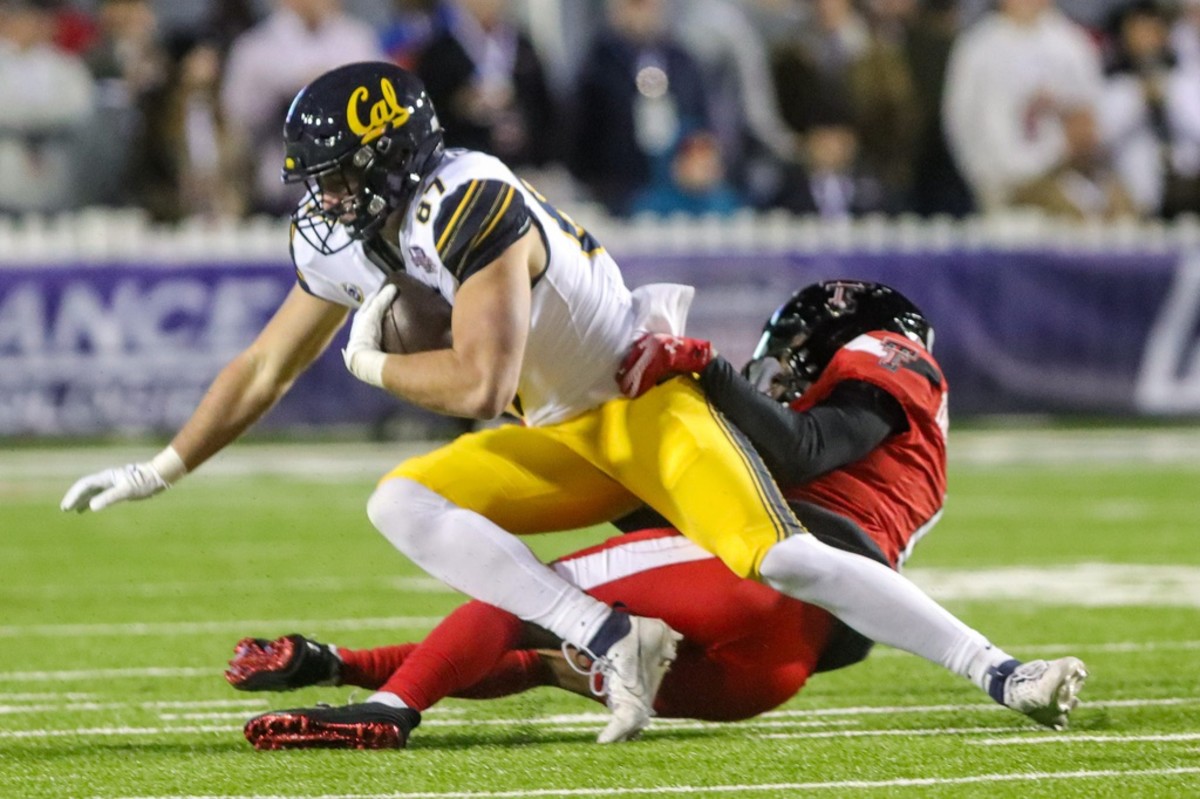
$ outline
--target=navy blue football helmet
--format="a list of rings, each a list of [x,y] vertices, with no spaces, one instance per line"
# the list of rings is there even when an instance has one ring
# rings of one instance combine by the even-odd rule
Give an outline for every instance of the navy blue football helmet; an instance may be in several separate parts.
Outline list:
[[[443,152],[442,129],[422,81],[400,67],[383,61],[348,64],[325,73],[299,92],[288,110],[284,127],[285,159],[282,179],[288,183],[305,182],[310,193],[292,217],[298,232],[321,252],[330,253],[375,234],[391,214],[406,207],[420,181],[436,166]],[[349,235],[335,240],[333,234],[339,222]]]
[[[815,382],[838,349],[866,332],[884,330],[904,335],[931,351],[934,337],[933,329],[917,306],[897,291],[882,284],[857,281],[836,280],[817,283],[799,290],[773,313],[764,326],[761,338],[743,373],[758,389],[788,404]]]

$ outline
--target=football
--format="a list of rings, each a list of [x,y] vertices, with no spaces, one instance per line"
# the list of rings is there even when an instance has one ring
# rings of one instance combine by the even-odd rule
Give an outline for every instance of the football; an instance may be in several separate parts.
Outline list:
[[[398,286],[399,292],[383,319],[381,349],[385,352],[395,354],[414,353],[451,347],[451,306],[436,290],[418,281],[405,273],[398,273],[390,278],[389,282]]]

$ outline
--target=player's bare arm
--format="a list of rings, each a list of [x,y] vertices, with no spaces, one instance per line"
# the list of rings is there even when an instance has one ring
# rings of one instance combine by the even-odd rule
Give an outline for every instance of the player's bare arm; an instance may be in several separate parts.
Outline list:
[[[347,316],[347,309],[310,295],[298,286],[294,286],[279,308],[254,341],[222,369],[191,416],[172,441],[172,445],[190,471],[237,438],[268,411],[290,388],[294,382],[325,350]]]
[[[451,320],[453,348],[408,354],[387,354],[382,375],[383,387],[397,396],[436,412],[469,418],[488,419],[496,417],[512,403],[516,393],[530,321],[531,283],[544,267],[545,251],[539,234],[534,227],[505,250],[497,259],[465,280],[457,292]]]
[[[324,351],[346,318],[347,309],[313,297],[298,287],[294,287],[253,343],[222,369],[193,413],[175,437],[171,445],[150,460],[83,476],[70,487],[59,506],[64,510],[99,511],[117,502],[148,498],[163,490],[240,436],[282,397],[301,373]]]

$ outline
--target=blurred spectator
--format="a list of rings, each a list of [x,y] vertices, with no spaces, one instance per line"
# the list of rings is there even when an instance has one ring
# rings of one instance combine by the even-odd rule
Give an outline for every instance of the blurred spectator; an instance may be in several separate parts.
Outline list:
[[[901,205],[895,195],[889,195],[884,183],[861,158],[859,138],[852,110],[843,98],[829,97],[810,108],[803,138],[804,148],[803,166],[794,168],[782,194],[774,201],[776,205],[798,214],[815,214],[827,219],[855,217],[873,213],[895,213]]]
[[[264,20],[240,36],[231,47],[221,94],[221,106],[227,128],[246,174],[254,175],[251,191],[251,210],[280,214],[288,213],[299,198],[294,187],[285,187],[279,179],[283,156],[281,130],[287,107],[299,89],[325,71],[346,63],[384,58],[375,33],[369,26],[344,14],[339,0],[275,0],[275,10]]]
[[[1109,167],[1109,161],[1098,136],[1095,114],[1088,108],[1080,107],[1063,112],[1060,119],[1067,145],[1068,159],[1044,175],[1013,189],[1011,201],[1013,205],[1038,208],[1049,214],[1079,221],[1086,219],[1111,219],[1137,217],[1137,207]]]
[[[650,185],[637,195],[632,204],[632,213],[651,213],[661,215],[680,213],[692,215],[729,215],[745,205],[726,178],[721,153],[714,136],[706,132],[693,132],[682,136],[662,174],[654,176]]]
[[[773,74],[784,118],[800,133],[808,130],[810,110],[844,97],[849,103],[861,161],[886,184],[888,193],[901,196],[909,191],[918,120],[914,88],[908,66],[895,42],[878,34],[850,0],[807,0],[813,17],[790,44],[774,54]]]
[[[1158,2],[1139,0],[1115,13],[1110,25],[1112,47],[1107,70],[1108,76],[1101,106],[1103,123],[1121,181],[1143,213],[1173,216],[1186,211],[1200,211],[1200,64],[1179,63],[1168,47],[1170,20],[1168,13]]]
[[[91,47],[97,35],[96,25],[90,14],[79,8],[59,3],[55,17],[55,30],[53,39],[56,46],[69,53],[81,55]]]
[[[254,0],[209,0],[209,10],[203,20],[192,25],[179,27],[180,31],[193,33],[200,32],[225,56],[237,38],[255,25],[259,20],[256,10],[258,3]]]
[[[149,0],[100,0],[98,11],[98,36],[84,56],[93,77],[100,82],[115,81],[133,105],[140,95],[161,85],[166,73],[166,55],[160,42],[155,12]]]
[[[944,103],[946,132],[951,149],[982,210],[992,210],[1011,204],[1014,189],[1052,175],[1060,166],[1092,158],[1091,152],[1077,152],[1071,148],[1087,144],[1087,136],[1070,137],[1064,125],[1064,117],[1094,114],[1103,79],[1097,51],[1086,33],[1055,8],[1052,0],[999,0],[998,8],[965,32],[954,46],[947,74]]]
[[[755,205],[762,206],[779,188],[784,165],[797,160],[799,148],[798,138],[782,118],[772,83],[766,47],[757,29],[752,25],[742,4],[733,0],[679,0],[672,6],[673,20],[672,29],[703,71],[713,128],[727,172],[732,180]]]
[[[438,112],[448,146],[469,148],[495,155],[513,167],[542,166],[550,160],[557,149],[554,107],[539,58],[527,36],[516,28],[509,16],[509,0],[446,0],[445,26],[435,33],[418,60],[416,72],[423,81]]]
[[[808,9],[796,0],[742,0],[744,11],[762,39],[769,53],[776,51],[792,42],[800,31],[810,23]]]
[[[176,221],[190,216],[219,217],[238,216],[244,211],[246,188],[237,170],[235,155],[229,143],[219,105],[220,53],[217,44],[180,34],[172,38],[170,68],[164,85],[152,95],[147,105],[147,122],[136,148],[140,156],[133,183],[139,203],[158,221]]]
[[[912,149],[911,188],[905,205],[920,215],[948,214],[961,217],[974,209],[971,194],[951,156],[946,141],[941,112],[946,69],[952,47],[959,30],[958,0],[872,0],[871,7],[877,35],[901,53],[911,74],[916,121]]]
[[[0,212],[59,211],[79,204],[75,189],[80,183],[76,169],[79,140],[92,112],[93,83],[81,59],[58,49],[53,43],[55,3],[41,0],[0,0]]]
[[[1200,0],[1181,0],[1180,13],[1172,28],[1170,35],[1171,48],[1182,65],[1189,67],[1200,68]]]
[[[584,63],[575,97],[577,104],[576,140],[571,159],[572,171],[613,214],[628,214],[635,194],[649,183],[657,161],[668,160],[683,130],[709,130],[705,88],[699,67],[665,28],[663,0],[608,0],[608,27],[596,37]]]
[[[162,89],[167,74],[167,57],[159,38],[159,26],[151,0],[100,0],[97,7],[97,36],[84,57],[96,83],[96,111],[85,146],[84,158],[90,166],[85,191],[86,202],[122,205],[137,202],[135,185],[140,179],[139,173],[144,167],[144,152],[133,144],[146,128],[148,99]]]
[[[430,41],[447,27],[449,14],[447,7],[441,0],[393,0],[393,17],[382,29],[381,38],[383,48],[389,60],[411,71],[415,70],[421,54]]]

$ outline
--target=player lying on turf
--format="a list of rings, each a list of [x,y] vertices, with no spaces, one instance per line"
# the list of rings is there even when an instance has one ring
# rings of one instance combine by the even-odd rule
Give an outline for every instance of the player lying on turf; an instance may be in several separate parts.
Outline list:
[[[851,663],[865,657],[869,645],[821,609],[788,598],[757,582],[736,577],[724,564],[670,528],[640,530],[572,554],[552,564],[558,573],[608,605],[623,606],[631,613],[661,618],[685,636],[659,690],[653,707],[660,717],[727,721],[745,719],[777,707],[799,691],[811,673]],[[294,634],[271,641],[249,638],[239,641],[225,676],[237,689],[281,691],[316,685],[348,685],[394,694],[408,706],[394,715],[383,711],[375,718],[344,718],[345,707],[324,707],[268,712],[248,721],[244,734],[256,748],[403,748],[422,711],[446,696],[481,699],[511,695],[537,686],[554,686],[593,697],[585,659],[569,665],[566,653],[544,632],[495,607],[474,600],[452,612],[421,642],[357,650],[325,644]]]
[[[635,394],[676,371],[697,371],[711,402],[746,434],[784,490],[793,513],[822,541],[897,568],[913,545],[940,517],[945,490],[946,382],[927,347],[933,331],[915,306],[894,290],[874,284],[834,281],[803,288],[772,315],[744,379],[702,341],[657,336],[641,342],[621,372],[625,390]],[[555,572],[607,604],[621,603],[633,614],[659,618],[686,636],[677,661],[661,689],[654,709],[664,715],[711,719],[743,718],[766,710],[789,698],[815,669],[860,660],[868,643],[821,611],[739,578],[665,530],[650,530],[562,559]],[[338,650],[297,637],[242,640],[226,677],[236,688],[277,690],[321,683],[358,685],[378,690],[364,705],[272,711],[249,721],[245,733],[257,748],[403,746],[421,711],[445,696],[496,696],[543,684],[586,690],[561,657],[529,649],[537,643],[517,618],[481,603],[471,603],[448,617],[422,644],[361,651]],[[997,701],[1054,728],[1065,726],[1087,672],[1076,658],[1024,663],[1006,656],[1000,665],[969,674]]]

